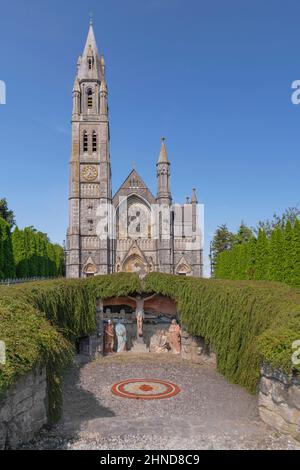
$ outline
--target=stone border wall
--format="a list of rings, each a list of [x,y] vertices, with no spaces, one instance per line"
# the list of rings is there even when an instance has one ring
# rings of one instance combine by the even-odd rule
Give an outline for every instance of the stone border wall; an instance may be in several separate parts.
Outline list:
[[[28,441],[33,438],[35,433],[41,429],[48,422],[47,412],[48,408],[47,403],[47,395],[46,372],[45,367],[37,367],[26,375],[19,378],[14,385],[7,390],[0,400],[0,450],[7,449],[14,449],[19,445]]]
[[[268,425],[284,434],[288,434],[300,441],[300,376],[290,377],[285,374],[266,365],[261,368],[261,377],[259,387],[258,405],[260,418]]]

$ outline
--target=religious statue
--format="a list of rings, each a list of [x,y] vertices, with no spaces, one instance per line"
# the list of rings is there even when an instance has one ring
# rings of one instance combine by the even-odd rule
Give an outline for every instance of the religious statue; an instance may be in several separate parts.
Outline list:
[[[153,272],[154,270],[154,264],[152,256],[150,256],[148,260],[148,272]]]
[[[181,350],[181,330],[180,326],[177,322],[176,319],[173,319],[169,328],[169,339],[172,350],[175,354],[180,354]]]
[[[116,260],[116,272],[120,272],[121,270],[121,260],[119,256],[118,256]]]
[[[117,353],[126,351],[126,340],[127,338],[126,333],[126,329],[124,325],[121,321],[117,321],[119,322],[117,323],[115,329],[117,337]]]
[[[114,328],[113,324],[111,320],[108,320],[108,321],[104,329],[104,339],[105,343],[104,350],[105,353],[113,353],[114,341]]]
[[[168,341],[167,335],[165,330],[161,329],[156,334],[151,337],[150,344],[150,352],[158,353],[162,353],[167,352],[171,349],[169,344]]]
[[[145,317],[144,308],[144,302],[154,297],[156,295],[155,293],[150,296],[144,298],[140,295],[135,296],[137,297],[132,297],[128,296],[130,299],[135,301],[136,302],[136,306],[135,315],[137,323],[137,335],[140,337],[144,336],[143,335],[143,321]]]

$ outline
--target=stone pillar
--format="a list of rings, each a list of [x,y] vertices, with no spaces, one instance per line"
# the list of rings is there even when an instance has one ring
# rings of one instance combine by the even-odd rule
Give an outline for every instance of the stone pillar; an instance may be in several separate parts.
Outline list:
[[[207,363],[213,366],[216,366],[216,356],[214,352],[212,352],[210,347],[205,343],[205,339],[203,337],[190,335],[185,328],[182,328],[181,345],[181,355],[182,359],[187,360],[194,363]]]
[[[299,375],[294,377],[285,374],[278,370],[276,370],[267,365],[261,366],[261,377],[259,387],[258,405],[260,418],[268,425],[282,433],[288,434],[300,441],[300,379]]]

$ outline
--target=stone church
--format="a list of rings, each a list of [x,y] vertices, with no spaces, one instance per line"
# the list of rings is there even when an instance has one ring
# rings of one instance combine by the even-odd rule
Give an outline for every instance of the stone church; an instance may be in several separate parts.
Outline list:
[[[202,276],[203,258],[203,235],[202,222],[195,190],[185,204],[179,205],[173,203],[170,186],[171,165],[167,154],[165,139],[161,138],[161,147],[156,165],[157,185],[156,195],[153,194],[136,170],[132,170],[116,193],[112,194],[112,176],[109,146],[110,136],[108,108],[108,92],[105,74],[105,63],[103,55],[99,55],[92,24],[90,26],[84,50],[77,63],[77,72],[73,88],[72,145],[70,165],[69,209],[69,224],[66,243],[66,275],[70,278],[77,278],[123,271],[144,273],[155,271],[192,276]]]

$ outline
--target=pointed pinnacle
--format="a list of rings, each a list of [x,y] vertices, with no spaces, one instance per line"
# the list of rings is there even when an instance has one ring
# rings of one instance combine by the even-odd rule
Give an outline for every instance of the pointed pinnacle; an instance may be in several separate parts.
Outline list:
[[[197,203],[198,201],[197,202],[196,190],[194,187],[192,191],[192,195],[191,202],[193,203]]]
[[[167,151],[166,149],[165,142],[165,138],[163,137],[161,137],[161,147],[159,156],[158,163],[167,163],[168,161]]]

